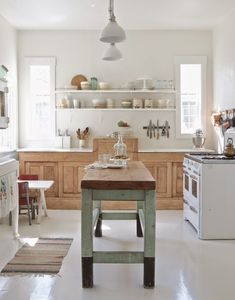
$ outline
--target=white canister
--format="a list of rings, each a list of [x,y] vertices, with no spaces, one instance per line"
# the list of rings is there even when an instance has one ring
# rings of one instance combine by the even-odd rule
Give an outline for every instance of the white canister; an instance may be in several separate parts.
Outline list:
[[[136,109],[143,108],[143,100],[141,99],[133,99],[133,108]]]
[[[55,144],[54,145],[56,149],[60,148],[59,149],[63,148],[63,139],[62,138],[64,137],[60,136],[56,136],[55,139]]]
[[[73,107],[75,108],[79,108],[79,100],[77,99],[73,99]]]
[[[144,102],[144,108],[153,108],[153,100],[151,99],[145,99]]]
[[[107,105],[107,108],[113,108],[114,106],[113,99],[109,98],[108,97],[106,101]]]
[[[157,107],[160,108],[166,108],[166,100],[164,99],[158,99],[157,102]]]
[[[86,147],[86,140],[84,139],[78,139],[78,144],[79,148],[83,148]]]
[[[68,108],[72,108],[73,106],[72,101],[68,98],[66,96],[65,101],[66,106],[64,107]]]
[[[67,108],[67,99],[65,98],[61,98],[58,102],[58,107],[61,108]]]
[[[65,149],[69,149],[71,145],[71,137],[69,136],[63,136],[62,139],[62,148]]]

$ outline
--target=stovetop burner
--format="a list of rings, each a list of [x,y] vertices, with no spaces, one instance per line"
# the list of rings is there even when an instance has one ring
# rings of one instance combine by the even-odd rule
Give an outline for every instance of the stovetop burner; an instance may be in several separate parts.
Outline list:
[[[200,157],[200,159],[219,160],[231,160],[235,159],[235,157],[227,157],[223,155],[219,155],[215,156],[216,155],[208,155]]]
[[[235,163],[235,156],[233,157],[227,157],[222,154],[216,153],[207,153],[203,152],[205,153],[188,153],[190,154],[185,156],[189,158],[190,158],[196,161],[204,163],[214,163],[221,162],[219,163],[225,162],[227,163],[232,162],[230,163]]]

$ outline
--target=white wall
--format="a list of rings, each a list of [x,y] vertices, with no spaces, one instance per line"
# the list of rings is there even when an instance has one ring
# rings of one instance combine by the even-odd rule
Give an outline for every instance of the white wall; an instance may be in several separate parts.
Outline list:
[[[5,147],[15,148],[17,145],[17,130],[18,126],[17,121],[18,123],[17,114],[17,104],[18,106],[17,99],[17,41],[16,32],[14,28],[0,15],[0,65],[3,65],[7,67],[9,71],[7,78],[8,80],[9,93],[9,97],[11,102],[9,105],[9,109],[10,123],[8,129],[0,129],[0,151]]]
[[[214,92],[213,109],[215,112],[235,108],[235,10],[225,20],[214,29],[213,40],[213,53],[214,61],[213,65],[214,87]],[[223,137],[221,133],[221,128],[215,128],[216,132],[215,139],[217,146],[218,151],[223,151]]]
[[[99,36],[100,32],[96,31],[19,31],[19,46],[20,85],[21,87],[23,78],[22,69],[22,64],[24,56],[56,56],[57,59],[56,82],[57,89],[69,84],[73,76],[77,74],[84,74],[88,79],[93,76],[97,77],[101,81],[107,81],[111,83],[113,87],[118,87],[137,78],[146,76],[156,79],[174,79],[174,56],[185,55],[204,55],[208,56],[207,81],[208,92],[207,99],[207,119],[209,119],[211,111],[212,44],[212,33],[209,31],[131,31],[127,32],[127,40],[118,45],[123,54],[123,59],[116,62],[106,62],[101,59],[103,52],[107,46],[99,41]],[[191,140],[179,140],[175,139],[175,112],[134,112],[108,111],[104,112],[98,111],[85,111],[69,114],[68,112],[58,113],[58,128],[63,129],[69,128],[73,133],[73,146],[76,146],[75,130],[79,127],[88,126],[90,127],[94,135],[105,135],[117,129],[116,124],[118,120],[123,119],[131,124],[140,141],[140,148],[144,149],[151,148],[192,148]],[[168,119],[171,127],[170,139],[151,140],[146,137],[146,131],[142,131],[142,126],[147,125],[150,119],[156,122],[157,118],[162,122]],[[28,146],[25,134],[26,130],[23,120],[25,118],[24,111],[25,99],[24,94],[24,90],[20,89],[20,109],[21,120],[20,124],[21,134],[20,138],[21,146]],[[210,147],[211,143],[210,134],[211,126],[208,121],[207,132],[207,142],[206,146]],[[129,96],[124,95],[126,100]]]
[[[220,25],[215,28],[213,37],[214,61],[214,101],[213,106],[214,110],[218,111],[232,108],[235,108],[235,11],[233,11],[229,17],[225,20]]]

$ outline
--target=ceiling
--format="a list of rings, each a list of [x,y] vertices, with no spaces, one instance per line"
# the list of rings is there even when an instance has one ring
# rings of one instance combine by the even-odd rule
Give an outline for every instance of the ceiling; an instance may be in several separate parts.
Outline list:
[[[125,29],[133,30],[138,29],[148,30],[157,29],[211,29],[219,23],[235,8],[235,0],[114,0],[114,10],[118,23]],[[103,28],[108,20],[108,12],[109,0],[0,0],[0,14],[11,24],[18,29],[78,29],[99,30]]]

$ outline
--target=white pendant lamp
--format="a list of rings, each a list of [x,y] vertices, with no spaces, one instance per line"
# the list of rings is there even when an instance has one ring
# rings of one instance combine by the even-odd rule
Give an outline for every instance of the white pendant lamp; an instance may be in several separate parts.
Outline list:
[[[114,13],[114,7],[113,0],[110,0],[109,13],[110,15],[109,22],[103,30],[100,37],[100,41],[111,44],[114,43],[122,42],[126,37],[124,30],[117,24],[116,19]]]
[[[111,43],[109,48],[106,51],[103,56],[103,60],[109,61],[113,61],[118,60],[122,58],[122,55],[120,51],[115,45],[114,43]]]

